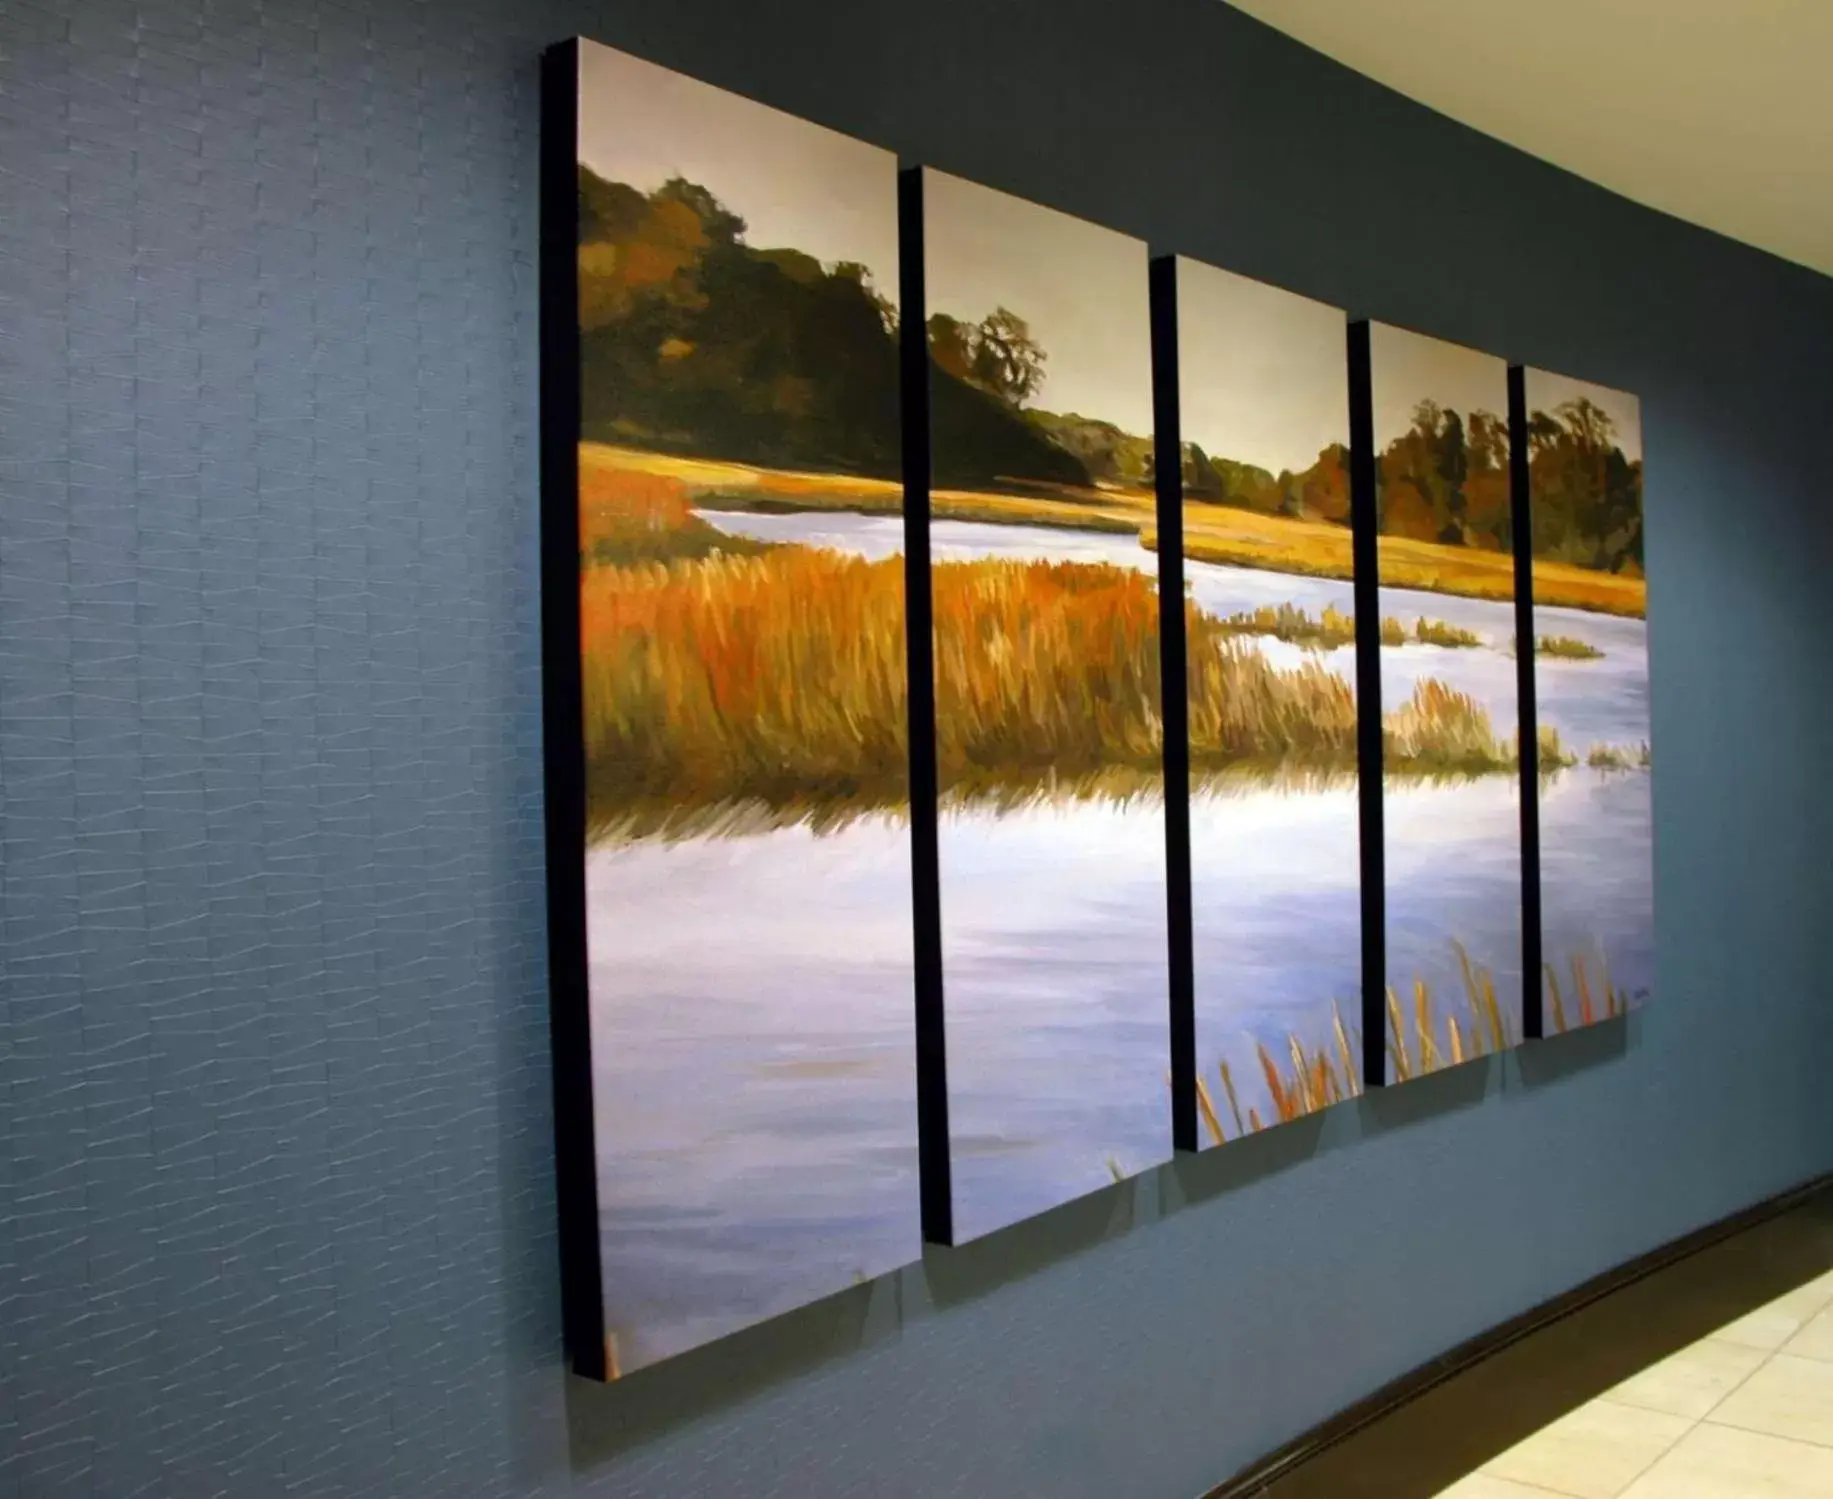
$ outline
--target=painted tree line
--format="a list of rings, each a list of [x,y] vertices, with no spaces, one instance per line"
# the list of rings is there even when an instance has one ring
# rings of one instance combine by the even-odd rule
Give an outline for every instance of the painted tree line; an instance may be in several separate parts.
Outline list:
[[[750,246],[744,221],[706,187],[676,177],[649,193],[602,176],[579,167],[579,280],[584,434],[587,438],[762,465],[896,477],[900,470],[898,309],[866,265],[823,262],[797,249]],[[1019,312],[998,306],[976,322],[938,314],[929,319],[933,474],[938,485],[1151,486],[1153,440],[1092,416],[1038,410],[1030,404],[1044,384],[1049,357]],[[1424,401],[1410,429],[1381,454],[1379,512],[1383,533],[1450,545],[1506,549],[1509,539],[1506,423],[1486,411],[1465,414]],[[1535,553],[1613,572],[1642,568],[1641,465],[1624,457],[1606,412],[1583,400],[1532,416],[1529,435],[1536,486]],[[1184,493],[1193,501],[1345,525],[1349,519],[1348,452],[1332,444],[1305,470],[1273,472],[1185,444]]]
[[[1640,576],[1643,565],[1642,464],[1624,455],[1611,417],[1591,400],[1581,397],[1549,411],[1531,411],[1528,424],[1534,556],[1594,569]],[[1509,488],[1509,437],[1506,420],[1479,408],[1465,416],[1426,400],[1417,406],[1412,427],[1383,450],[1379,468],[1379,526],[1384,535],[1505,551],[1512,546],[1512,511]]]

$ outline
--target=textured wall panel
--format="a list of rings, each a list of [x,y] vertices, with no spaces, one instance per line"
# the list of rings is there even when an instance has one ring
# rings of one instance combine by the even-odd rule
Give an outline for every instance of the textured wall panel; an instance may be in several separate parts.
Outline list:
[[[1212,4],[897,0],[571,4],[557,0],[0,0],[0,1247],[0,1494],[22,1496],[700,1496],[1185,1495],[1410,1365],[1590,1273],[1833,1164],[1833,1020],[1824,973],[1829,528],[1823,446],[1833,294],[1828,282],[1620,202],[1402,102]],[[580,30],[952,170],[1352,309],[1635,390],[1645,398],[1654,672],[1661,1004],[1628,1026],[1423,1084],[1169,1170],[603,1392],[560,1375],[546,1065],[534,478],[536,55]]]

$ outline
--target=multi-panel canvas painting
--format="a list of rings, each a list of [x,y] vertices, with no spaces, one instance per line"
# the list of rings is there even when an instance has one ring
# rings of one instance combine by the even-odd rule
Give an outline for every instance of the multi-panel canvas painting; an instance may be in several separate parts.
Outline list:
[[[1150,260],[1141,241],[891,153],[591,42],[551,50],[544,83],[542,281],[543,608],[550,944],[568,1346],[581,1373],[618,1377],[917,1261],[926,1241],[970,1241],[1198,1148],[1308,1115],[1362,1092],[1623,1013],[1652,991],[1652,868],[1640,410],[1634,397],[1380,324],[1193,260]]]
[[[1361,942],[1357,738],[1346,318],[1340,310],[1199,262],[1180,258],[1174,264],[1189,717],[1191,926],[1199,1141],[1210,1145],[1315,1111],[1361,1091]]]
[[[912,1260],[919,1250],[897,325],[897,171],[891,154],[592,43],[577,49],[578,571],[585,807],[585,930],[600,1273],[609,1372],[627,1372]]]
[[[1538,776],[1541,937],[1541,1027],[1548,1036],[1614,1016],[1646,1000],[1653,984],[1653,940],[1649,676],[1643,549],[1642,459],[1640,407],[1634,395],[1534,369],[1521,372],[1532,537],[1536,707],[1542,753]]]
[[[966,1240],[1091,1191],[1169,1156],[1166,875],[1156,557],[1144,544],[1154,513],[1150,298],[1146,246],[1117,233],[944,173],[923,171],[921,205],[933,484],[929,495],[943,1026],[945,1036],[951,1239]]]
[[[1499,358],[1378,322],[1369,326],[1369,379],[1375,471],[1381,733],[1385,956],[1380,1019],[1385,1022],[1385,1081],[1398,1082],[1517,1044],[1523,1037],[1523,849],[1519,750],[1520,696],[1516,654],[1516,560],[1510,466],[1508,368]]]

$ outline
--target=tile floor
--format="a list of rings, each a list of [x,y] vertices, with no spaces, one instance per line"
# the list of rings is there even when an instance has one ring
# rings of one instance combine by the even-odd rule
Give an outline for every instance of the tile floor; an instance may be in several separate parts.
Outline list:
[[[1628,1378],[1494,1457],[1470,1476],[1441,1491],[1441,1499],[1814,1499],[1833,1499],[1833,1272],[1769,1303]]]
[[[1833,1499],[1833,1187],[1770,1218],[1578,1309],[1466,1368],[1262,1487],[1260,1499]]]

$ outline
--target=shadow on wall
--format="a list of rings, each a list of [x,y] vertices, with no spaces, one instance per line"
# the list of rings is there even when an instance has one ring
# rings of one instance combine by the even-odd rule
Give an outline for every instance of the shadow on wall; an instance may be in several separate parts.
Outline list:
[[[837,1360],[898,1339],[905,1325],[980,1299],[1005,1285],[1129,1235],[1184,1209],[1206,1203],[1354,1142],[1478,1106],[1493,1093],[1550,1086],[1573,1074],[1621,1060],[1635,1043],[1642,1017],[1633,1014],[1379,1091],[1160,1167],[956,1248],[930,1246],[920,1262],[666,1360],[607,1386],[568,1376],[567,1397],[570,1455],[575,1471],[588,1472],[655,1439]]]

